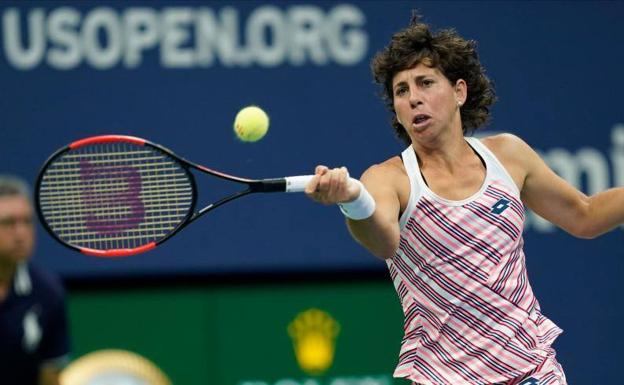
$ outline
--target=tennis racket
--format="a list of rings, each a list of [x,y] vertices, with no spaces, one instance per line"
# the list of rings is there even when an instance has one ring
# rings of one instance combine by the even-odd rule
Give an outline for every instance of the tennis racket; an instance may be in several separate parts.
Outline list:
[[[45,229],[63,245],[88,255],[103,257],[120,257],[133,255],[153,249],[205,214],[228,202],[253,193],[288,192],[302,192],[313,175],[255,180],[232,176],[191,162],[178,156],[167,148],[140,138],[120,135],[103,135],[76,141],[54,153],[45,163],[37,178],[35,193],[36,210]],[[211,203],[196,211],[198,191],[192,170],[196,170],[221,179],[242,184],[244,188]]]

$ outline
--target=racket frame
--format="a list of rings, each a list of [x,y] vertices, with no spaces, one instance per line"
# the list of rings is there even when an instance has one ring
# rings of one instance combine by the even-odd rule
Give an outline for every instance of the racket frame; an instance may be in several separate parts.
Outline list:
[[[78,140],[56,151],[46,160],[38,174],[34,194],[36,211],[45,230],[57,241],[63,245],[87,255],[102,257],[123,257],[142,253],[152,249],[161,244],[176,234],[185,227],[210,211],[228,202],[252,193],[287,192],[287,181],[283,178],[257,180],[238,177],[217,171],[190,161],[179,156],[167,148],[147,140],[137,137],[122,135],[100,135]],[[134,248],[101,250],[75,246],[61,239],[52,229],[45,219],[40,202],[40,190],[42,181],[49,165],[65,153],[88,145],[121,142],[142,146],[152,147],[170,157],[180,164],[189,179],[192,190],[192,202],[185,217],[165,236],[155,241]],[[222,179],[247,185],[247,189],[236,192],[222,198],[197,211],[197,185],[193,174],[189,169],[194,169]]]

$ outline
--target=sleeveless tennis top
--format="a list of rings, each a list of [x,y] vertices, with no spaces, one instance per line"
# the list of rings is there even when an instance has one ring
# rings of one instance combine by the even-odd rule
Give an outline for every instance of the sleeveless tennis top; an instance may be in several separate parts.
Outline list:
[[[522,234],[525,215],[518,188],[509,174],[492,152],[476,138],[465,138],[468,143],[482,158],[486,167],[486,175],[482,186],[475,194],[461,201],[453,201],[437,196],[426,184],[421,174],[415,152],[411,146],[401,153],[409,177],[411,189],[408,205],[400,219],[400,245],[393,257],[386,260],[396,290],[399,296],[405,316],[404,332],[398,364],[393,376],[407,378],[419,384],[430,385],[492,384],[516,378],[531,370],[546,358],[550,346],[562,330],[542,314],[527,278]]]

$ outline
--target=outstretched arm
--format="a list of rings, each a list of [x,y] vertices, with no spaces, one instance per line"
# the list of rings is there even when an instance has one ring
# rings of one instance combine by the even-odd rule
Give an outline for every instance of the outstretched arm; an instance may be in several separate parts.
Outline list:
[[[583,238],[594,238],[613,229],[624,222],[624,187],[614,188],[589,196],[583,193],[553,172],[532,148],[523,141],[516,137],[508,135],[508,139],[526,171],[526,174],[521,192],[522,198],[526,205],[538,214],[575,236]]]
[[[394,184],[397,182],[392,179],[392,173],[385,165],[376,165],[368,169],[362,176],[361,181],[363,185],[369,192],[375,202],[375,209],[370,217],[358,220],[347,218],[347,225],[353,237],[373,254],[381,258],[390,258],[398,247],[400,234],[398,220],[400,205],[397,191]],[[315,175],[306,188],[306,193],[311,199],[324,204],[332,204],[352,202],[360,195],[360,185],[349,180],[346,168],[340,168],[330,169],[324,166],[318,166],[315,171]]]

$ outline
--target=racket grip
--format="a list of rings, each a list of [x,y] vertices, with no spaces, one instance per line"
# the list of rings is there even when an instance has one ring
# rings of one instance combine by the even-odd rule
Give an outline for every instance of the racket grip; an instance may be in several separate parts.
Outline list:
[[[303,175],[301,176],[297,176],[285,177],[286,183],[286,187],[285,192],[303,192],[306,186],[309,182],[315,175]]]
[[[286,181],[286,187],[285,192],[303,192],[306,186],[315,175],[304,175],[302,176],[293,176],[284,178]],[[354,181],[353,177],[348,179]]]

